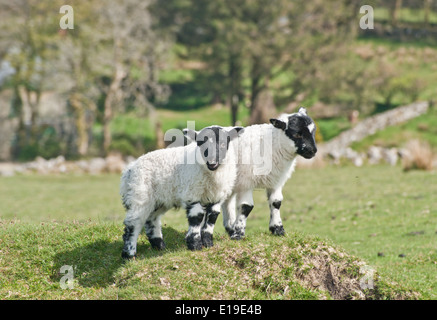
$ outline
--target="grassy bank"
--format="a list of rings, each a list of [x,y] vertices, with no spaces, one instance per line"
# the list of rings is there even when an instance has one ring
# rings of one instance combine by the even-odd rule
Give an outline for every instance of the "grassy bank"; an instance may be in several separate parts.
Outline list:
[[[361,290],[360,283],[366,263],[317,238],[291,232],[285,237],[277,238],[263,232],[255,232],[239,243],[222,236],[217,236],[215,247],[198,252],[187,251],[184,244],[184,232],[168,227],[164,228],[168,249],[160,252],[151,249],[148,243],[140,241],[138,259],[124,264],[120,256],[121,242],[120,235],[122,230],[120,226],[112,223],[57,223],[23,224],[3,221],[0,230],[2,246],[0,293],[1,299],[332,299],[351,299],[356,298],[379,299],[416,298],[417,294],[396,285],[374,272],[365,282],[372,281],[373,289]],[[68,274],[63,266],[72,266]]]

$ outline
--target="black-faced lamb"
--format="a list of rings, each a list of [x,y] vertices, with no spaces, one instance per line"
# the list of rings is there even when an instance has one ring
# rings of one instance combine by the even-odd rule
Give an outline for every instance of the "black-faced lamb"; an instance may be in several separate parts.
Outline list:
[[[160,249],[165,248],[161,227],[161,217],[168,209],[181,207],[185,209],[188,220],[189,228],[186,237],[187,247],[192,250],[199,250],[203,246],[208,247],[213,245],[212,233],[222,203],[232,192],[236,176],[235,150],[231,141],[244,131],[242,127],[226,127],[212,126],[203,129],[199,132],[189,132],[196,142],[189,145],[157,150],[146,154],[129,164],[122,174],[120,192],[124,206],[126,210],[125,227],[123,238],[124,244],[121,257],[129,259],[135,256],[138,236],[144,226],[148,238],[153,248]]]
[[[261,188],[266,189],[270,212],[269,230],[275,235],[281,235],[285,234],[280,214],[280,209],[283,198],[282,188],[294,171],[298,154],[308,159],[314,157],[317,151],[315,140],[316,127],[314,122],[307,114],[305,108],[300,108],[297,113],[281,115],[278,119],[270,119],[271,124],[252,125],[245,128],[244,132],[239,139],[239,153],[237,169],[237,178],[232,195],[223,203],[223,221],[225,228],[232,239],[240,239],[245,235],[246,220],[254,206],[252,193],[254,188]]]

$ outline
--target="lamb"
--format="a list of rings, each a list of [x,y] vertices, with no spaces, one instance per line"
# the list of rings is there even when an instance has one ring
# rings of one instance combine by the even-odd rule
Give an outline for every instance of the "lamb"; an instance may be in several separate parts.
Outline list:
[[[232,192],[236,176],[235,153],[231,141],[244,131],[242,127],[226,127],[212,126],[203,129],[199,132],[188,132],[193,135],[196,142],[189,145],[157,150],[146,154],[130,164],[124,171],[121,178],[120,192],[123,204],[126,210],[125,227],[123,238],[124,244],[122,251],[122,258],[129,259],[135,257],[137,240],[143,225],[152,247],[156,249],[165,249],[162,233],[161,226],[161,216],[171,208],[183,207],[186,211],[189,227],[186,237],[187,247],[192,250],[200,250],[203,246],[208,247],[213,245],[212,233],[222,203]]]
[[[301,107],[297,113],[280,115],[279,119],[270,119],[271,124],[254,125],[247,127],[239,139],[239,146],[237,172],[237,178],[232,195],[222,204],[224,227],[232,239],[240,239],[245,235],[246,220],[254,206],[252,192],[254,188],[266,188],[270,211],[269,229],[273,235],[284,235],[285,233],[280,215],[280,209],[283,198],[282,189],[287,180],[291,177],[296,165],[297,155],[300,155],[308,159],[314,157],[317,151],[315,140],[316,127],[313,121],[307,114],[306,109]],[[263,161],[256,161],[263,152]],[[234,210],[237,206],[237,214]]]
[[[222,204],[223,214],[223,223],[231,239],[240,239],[245,235],[246,220],[254,206],[252,192],[254,188],[266,188],[270,211],[269,231],[275,235],[284,235],[285,233],[280,215],[280,209],[283,198],[282,189],[287,180],[291,177],[296,165],[297,154],[307,159],[314,157],[317,151],[315,140],[316,127],[312,119],[308,116],[305,108],[301,107],[297,113],[281,115],[278,119],[270,119],[271,124],[253,125],[245,128],[245,132],[239,139],[239,157],[237,178],[232,195]],[[252,150],[252,156],[262,153],[260,149],[264,149],[264,160],[261,167],[252,160],[252,163],[243,160]],[[265,170],[259,170],[263,165]],[[237,215],[234,211],[237,206]]]

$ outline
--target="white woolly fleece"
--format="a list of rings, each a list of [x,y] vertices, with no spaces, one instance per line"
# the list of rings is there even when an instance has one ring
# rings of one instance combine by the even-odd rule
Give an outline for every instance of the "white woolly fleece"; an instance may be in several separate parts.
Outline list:
[[[208,170],[205,164],[195,163],[187,165],[187,159],[201,159],[197,145],[193,143],[187,146],[156,150],[142,156],[128,166],[122,174],[120,192],[125,203],[139,214],[146,214],[152,212],[158,207],[169,209],[173,207],[183,207],[187,203],[199,202],[203,204],[220,202],[226,199],[232,192],[236,176],[235,161],[231,160],[236,156],[231,142],[226,158],[228,162],[222,164],[214,171]]]
[[[234,193],[238,193],[257,188],[277,189],[278,187],[282,187],[289,178],[294,170],[296,162],[296,148],[292,140],[285,135],[284,131],[276,128],[269,124],[247,126],[244,133],[238,138],[238,152],[237,179],[234,188]]]

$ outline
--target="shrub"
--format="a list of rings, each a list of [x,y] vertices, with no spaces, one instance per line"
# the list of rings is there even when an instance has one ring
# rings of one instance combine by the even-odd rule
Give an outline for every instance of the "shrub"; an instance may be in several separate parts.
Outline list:
[[[413,169],[427,170],[431,170],[433,165],[433,153],[430,145],[426,142],[415,139],[416,140],[411,140],[407,143],[402,156],[402,164],[404,171],[415,170]]]

